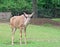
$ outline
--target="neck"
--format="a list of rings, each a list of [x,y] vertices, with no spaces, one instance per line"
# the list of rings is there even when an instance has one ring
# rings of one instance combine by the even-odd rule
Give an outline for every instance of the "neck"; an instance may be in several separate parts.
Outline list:
[[[28,25],[30,21],[30,18],[27,18],[24,23],[24,25]]]
[[[24,16],[27,20],[27,16],[24,15]]]

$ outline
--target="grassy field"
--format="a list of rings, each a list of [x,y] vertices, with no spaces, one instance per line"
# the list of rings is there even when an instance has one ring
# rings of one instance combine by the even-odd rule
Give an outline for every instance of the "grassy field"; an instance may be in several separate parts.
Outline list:
[[[12,46],[11,43],[11,30],[9,26],[9,24],[5,23],[0,23],[0,47],[56,47],[60,47],[60,27],[56,27],[48,24],[49,25],[45,25],[47,24],[39,26],[35,25],[29,25],[27,29],[27,40],[28,44],[26,45],[23,43],[22,45],[19,45],[19,36],[20,38],[19,34],[19,30],[17,30],[15,34],[15,38],[14,43],[16,43]],[[23,38],[24,38],[24,34],[23,33]],[[24,39],[23,40],[24,43]]]
[[[53,18],[52,20],[57,21],[55,22],[60,22],[60,18]]]

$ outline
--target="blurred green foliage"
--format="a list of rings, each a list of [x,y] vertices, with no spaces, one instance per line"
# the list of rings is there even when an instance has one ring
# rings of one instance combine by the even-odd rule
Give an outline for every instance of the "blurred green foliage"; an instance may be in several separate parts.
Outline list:
[[[13,15],[22,14],[23,12],[31,13],[32,12],[32,4],[33,4],[32,0],[0,0],[0,12],[10,12],[11,11]],[[41,13],[41,11],[43,11],[44,16],[46,16],[46,17],[51,17],[52,13],[55,11],[53,9],[60,8],[60,0],[37,0],[37,5],[38,7],[37,8],[38,9],[38,13]],[[50,16],[45,15],[45,14],[50,14]],[[49,10],[49,13],[48,10],[45,9],[51,9],[51,10]],[[46,10],[47,13],[44,12]],[[51,13],[51,10],[52,10],[52,13]],[[42,10],[43,9],[43,10]],[[40,16],[41,17],[41,16]]]

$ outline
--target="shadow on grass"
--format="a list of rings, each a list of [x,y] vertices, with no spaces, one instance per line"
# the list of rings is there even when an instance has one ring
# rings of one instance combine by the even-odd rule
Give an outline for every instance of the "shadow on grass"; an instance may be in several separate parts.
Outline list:
[[[11,41],[9,42],[4,43],[2,44],[11,45]],[[27,41],[27,45],[28,44],[34,43],[31,41]],[[20,42],[14,42],[14,44],[19,45],[20,45]],[[24,40],[22,43],[23,44],[25,44]]]

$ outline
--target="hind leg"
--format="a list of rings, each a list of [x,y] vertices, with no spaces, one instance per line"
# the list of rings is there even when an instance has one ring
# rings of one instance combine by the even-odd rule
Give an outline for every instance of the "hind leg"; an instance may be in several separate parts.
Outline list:
[[[14,45],[14,36],[16,29],[17,28],[12,28],[12,45]]]

